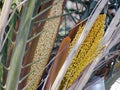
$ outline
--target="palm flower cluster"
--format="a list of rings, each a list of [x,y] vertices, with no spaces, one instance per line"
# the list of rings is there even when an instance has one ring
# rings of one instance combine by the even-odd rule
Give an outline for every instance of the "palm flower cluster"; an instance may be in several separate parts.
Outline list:
[[[95,22],[92,28],[86,38],[83,43],[79,48],[75,56],[64,77],[59,88],[61,90],[64,88],[69,88],[72,84],[77,78],[80,74],[86,67],[87,65],[91,63],[93,59],[96,55],[97,54],[95,53],[100,51],[97,51],[98,46],[104,33],[104,27],[105,19],[106,15],[102,14],[103,15],[99,15],[99,16]],[[77,39],[78,38],[80,34],[83,29],[83,27],[80,27],[79,30],[76,35],[74,40],[73,40],[71,45],[73,45],[76,43]],[[71,46],[72,49],[73,46]]]
[[[58,30],[61,19],[61,17],[57,17],[59,18],[52,19],[48,21],[47,20],[43,28],[43,32],[40,36],[38,42],[34,55],[33,61],[41,59],[42,61],[43,62],[39,62],[31,66],[31,71],[35,71],[28,77],[27,83],[30,83],[33,79],[34,77],[34,85],[33,83],[29,85],[30,86],[26,89],[28,90],[32,90],[30,89],[34,90],[36,89],[42,76],[42,74],[47,63],[49,59],[50,55],[51,52],[54,44],[55,40]],[[50,14],[49,12],[48,18],[51,17],[61,14],[62,14],[62,7],[64,0],[62,0],[60,1],[50,9]],[[55,3],[56,3],[56,1],[52,2]]]

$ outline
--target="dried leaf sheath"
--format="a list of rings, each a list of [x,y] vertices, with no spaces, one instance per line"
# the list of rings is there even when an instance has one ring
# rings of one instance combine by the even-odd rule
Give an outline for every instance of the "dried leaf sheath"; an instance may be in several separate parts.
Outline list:
[[[47,84],[46,82],[44,90],[49,90],[51,87],[59,71],[65,60],[67,55],[68,55],[69,48],[71,39],[68,37],[67,37],[63,39],[60,45],[55,59],[50,71],[49,76],[47,80]]]
[[[78,50],[78,51],[73,60],[71,64],[68,69],[68,70],[65,75],[62,81],[59,89],[62,90],[64,87],[68,89],[74,81],[85,68],[88,64],[92,62],[93,58],[95,57],[95,53],[97,48],[102,36],[103,36],[104,26],[105,19],[105,15],[100,15],[94,24],[91,30],[90,31],[90,32],[81,46]],[[76,36],[77,37],[78,36],[80,32],[78,30],[78,32]],[[73,41],[74,42],[76,42],[76,37]],[[75,43],[71,44],[74,45],[74,44]]]
[[[44,62],[39,62],[31,66],[31,71],[35,70],[34,71],[34,73],[29,76],[27,82],[27,83],[31,82],[31,79],[32,81],[34,77],[34,79],[33,83],[29,84],[29,85],[27,89],[28,90],[36,90],[37,87],[39,83],[39,81],[41,77],[46,64],[47,64],[50,54],[54,44],[55,39],[57,34],[61,19],[61,17],[57,17],[59,18],[52,19],[48,21],[47,20],[43,28],[43,33],[40,35],[38,43],[34,56],[33,61],[40,59],[46,58],[42,61]],[[50,9],[50,14],[49,12],[48,18],[51,17],[56,16],[62,14],[62,9],[63,9],[62,7],[64,0],[60,0],[59,2]],[[56,2],[56,0],[53,1]]]

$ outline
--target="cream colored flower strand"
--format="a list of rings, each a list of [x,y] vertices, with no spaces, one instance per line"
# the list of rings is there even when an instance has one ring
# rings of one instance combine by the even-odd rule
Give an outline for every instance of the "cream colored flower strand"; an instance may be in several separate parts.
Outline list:
[[[61,17],[57,17],[59,18],[52,19],[48,21],[47,20],[43,26],[43,29],[41,29],[45,32],[42,32],[40,36],[37,38],[39,38],[36,44],[37,44],[36,47],[35,52],[32,54],[34,55],[33,58],[33,63],[36,60],[43,58],[45,59],[41,62],[38,62],[32,65],[31,64],[31,68],[30,71],[34,71],[34,73],[32,73],[32,74],[28,76],[27,81],[27,83],[25,87],[24,88],[24,89],[29,90],[35,90],[39,87],[37,87],[41,78],[45,67],[49,59],[50,54],[52,50],[55,40],[59,27],[61,21]],[[55,0],[55,1],[53,0],[52,7],[50,6],[51,7],[49,13],[48,12],[47,18],[52,17],[54,16],[52,15],[59,15],[63,13],[63,8],[64,0]],[[34,83],[30,82],[34,79]],[[36,77],[37,75],[37,79]],[[40,74],[37,74],[38,73]]]

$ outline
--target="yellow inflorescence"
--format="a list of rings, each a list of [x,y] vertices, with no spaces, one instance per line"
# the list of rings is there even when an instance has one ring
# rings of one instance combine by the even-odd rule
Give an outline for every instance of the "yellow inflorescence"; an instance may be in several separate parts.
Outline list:
[[[68,69],[68,70],[65,75],[62,81],[59,89],[62,90],[64,88],[68,89],[77,78],[80,74],[86,67],[89,63],[90,64],[95,57],[96,55],[96,53],[101,52],[97,50],[99,49],[97,49],[101,39],[104,33],[104,24],[106,15],[102,14],[104,15],[99,15],[99,16],[95,22],[93,26],[88,35],[81,46],[78,50],[71,64]],[[73,45],[75,44],[80,34],[82,29],[84,28],[82,27],[80,27],[78,32],[76,36],[71,45]],[[74,46],[70,46],[72,47]]]

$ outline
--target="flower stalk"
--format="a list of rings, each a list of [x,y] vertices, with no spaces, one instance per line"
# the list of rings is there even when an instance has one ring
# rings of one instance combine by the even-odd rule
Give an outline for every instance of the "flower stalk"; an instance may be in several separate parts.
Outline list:
[[[36,0],[30,0],[30,1],[25,3],[22,13],[21,20],[18,31],[19,31],[17,37],[14,50],[13,51],[11,59],[10,66],[9,65],[10,70],[8,71],[8,75],[5,87],[5,90],[16,90],[18,89],[19,79],[20,74],[21,70],[22,62],[25,50],[27,40],[30,28],[30,27],[32,20],[31,21],[35,5]]]

